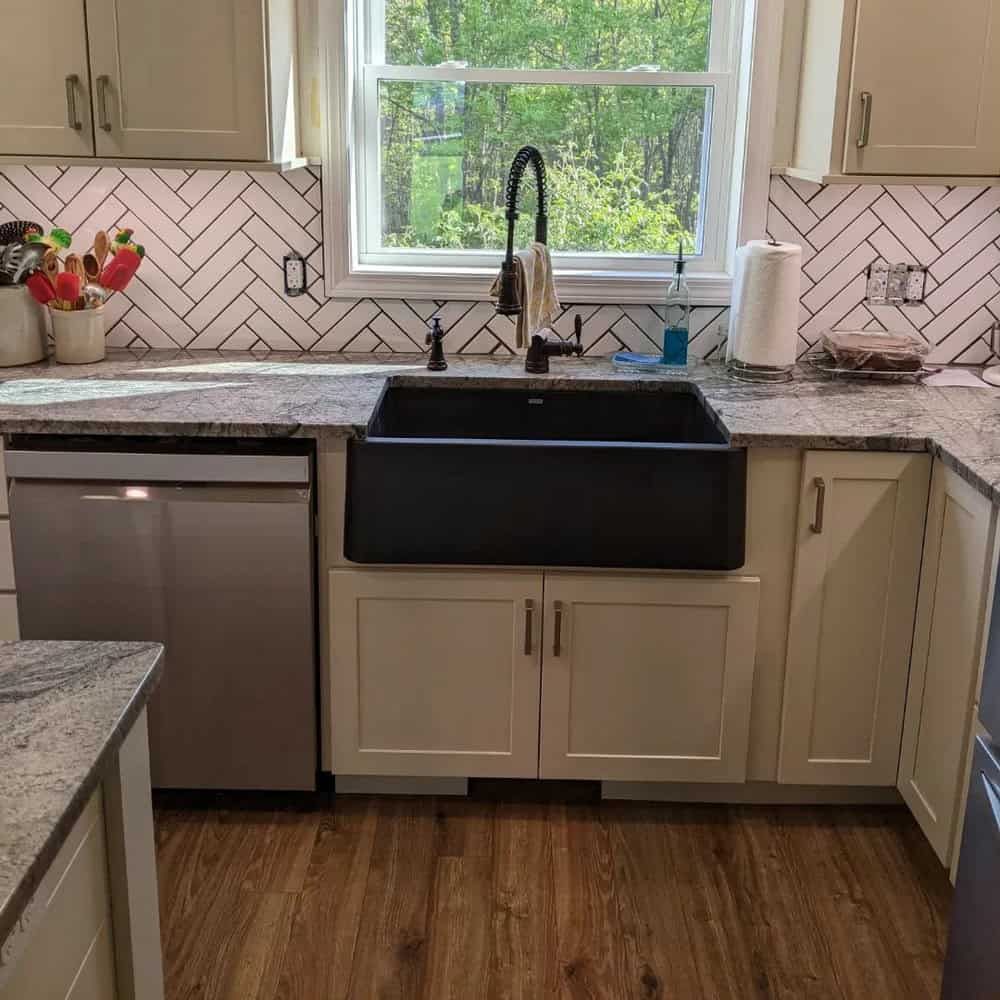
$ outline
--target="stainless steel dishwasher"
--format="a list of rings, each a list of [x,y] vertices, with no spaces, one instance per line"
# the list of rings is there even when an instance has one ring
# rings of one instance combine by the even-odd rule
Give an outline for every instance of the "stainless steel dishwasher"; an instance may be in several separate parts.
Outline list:
[[[164,677],[149,707],[152,780],[155,787],[213,789],[314,789],[318,765],[316,640],[314,627],[312,461],[308,445],[137,441],[110,441],[22,436],[14,438],[7,453],[11,521],[21,634],[26,639],[139,639],[164,641],[167,652]]]

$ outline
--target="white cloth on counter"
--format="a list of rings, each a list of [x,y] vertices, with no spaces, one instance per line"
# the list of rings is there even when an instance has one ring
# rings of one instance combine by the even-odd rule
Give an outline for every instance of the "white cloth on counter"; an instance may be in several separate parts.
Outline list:
[[[759,240],[750,242],[737,250],[732,297],[731,330],[726,357],[748,364],[775,367],[795,364],[797,347],[801,274],[801,246],[789,243],[775,243]]]
[[[523,310],[516,318],[516,346],[523,349],[528,347],[532,335],[553,326],[561,308],[555,286],[550,250],[545,244],[533,242],[528,248],[515,254],[516,284]],[[500,280],[499,275],[495,280],[490,292],[494,298],[498,297]]]
[[[996,390],[996,386],[988,383],[981,378],[977,372],[971,369],[962,367],[945,367],[923,378],[923,384],[934,387],[963,387]]]

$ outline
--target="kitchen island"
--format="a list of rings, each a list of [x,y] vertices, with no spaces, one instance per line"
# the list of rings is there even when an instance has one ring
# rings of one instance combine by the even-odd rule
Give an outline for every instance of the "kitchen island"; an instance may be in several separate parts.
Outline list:
[[[0,642],[0,999],[8,1000],[55,995],[81,1000],[157,1000],[163,996],[145,709],[163,667],[163,646],[153,643],[107,642]]]

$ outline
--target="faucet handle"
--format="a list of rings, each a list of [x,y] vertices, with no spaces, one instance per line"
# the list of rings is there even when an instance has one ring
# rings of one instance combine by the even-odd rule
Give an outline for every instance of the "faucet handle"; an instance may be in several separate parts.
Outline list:
[[[444,356],[442,342],[445,334],[439,317],[435,314],[432,318],[432,325],[425,338],[425,343],[430,346],[430,351],[427,368],[433,371],[444,371],[448,366]]]

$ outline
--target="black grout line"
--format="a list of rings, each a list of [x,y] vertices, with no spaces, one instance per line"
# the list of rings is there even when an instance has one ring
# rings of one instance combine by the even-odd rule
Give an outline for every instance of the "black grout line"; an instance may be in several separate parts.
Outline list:
[[[772,210],[784,220],[788,226],[800,239],[804,241],[806,247],[811,251],[815,257],[819,252],[806,237],[791,221],[788,217],[778,206],[774,201],[768,201],[768,211]]]
[[[297,222],[264,187],[254,181],[251,175],[247,175],[251,177],[251,184],[258,188],[265,197],[274,204],[277,209],[287,217],[288,221],[305,233],[306,237],[310,239],[316,239],[306,231],[305,227]],[[253,211],[254,215],[259,215],[248,203],[247,207]],[[240,194],[241,198],[245,190],[251,186],[247,185]],[[262,216],[257,216],[261,218],[261,221],[266,223]],[[310,224],[315,217],[315,214],[310,220]],[[321,239],[318,243],[323,244]],[[284,243],[284,239],[277,234],[281,238]],[[316,214],[321,214],[317,212]],[[271,227],[273,232],[273,227]]]

